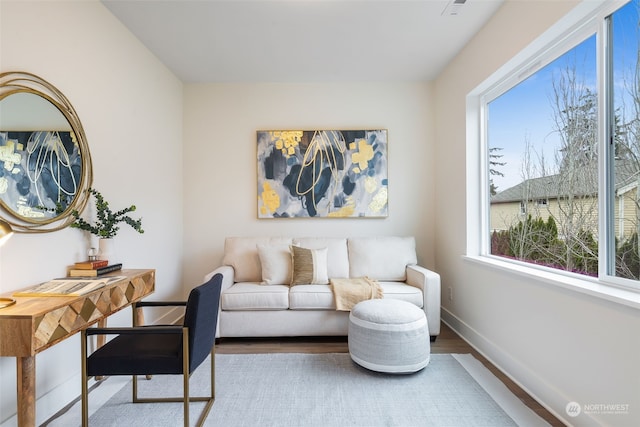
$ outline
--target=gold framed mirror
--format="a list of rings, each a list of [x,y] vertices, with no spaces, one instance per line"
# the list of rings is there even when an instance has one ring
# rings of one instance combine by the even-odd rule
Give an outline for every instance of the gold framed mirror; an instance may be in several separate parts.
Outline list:
[[[16,232],[31,233],[57,231],[73,223],[74,217],[70,214],[75,210],[82,212],[89,196],[88,190],[92,182],[92,163],[89,149],[81,122],[73,107],[61,91],[43,79],[33,74],[24,72],[0,72],[0,215]]]

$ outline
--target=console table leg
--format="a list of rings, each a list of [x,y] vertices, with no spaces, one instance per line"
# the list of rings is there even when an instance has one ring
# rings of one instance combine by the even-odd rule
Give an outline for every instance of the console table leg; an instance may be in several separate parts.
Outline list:
[[[35,427],[35,398],[36,390],[35,381],[36,367],[35,365],[36,359],[35,355],[26,357],[17,357],[17,413],[18,425],[22,427]]]
[[[105,344],[106,340],[106,336],[101,334],[96,336],[96,349],[100,348],[101,347]],[[99,320],[97,324],[99,328],[106,328],[107,326],[107,319],[106,317],[100,320]]]
[[[140,307],[135,307],[133,315],[134,317],[134,326],[140,326],[144,325],[144,312],[142,308]],[[152,375],[146,375],[146,379],[149,380],[152,378]]]

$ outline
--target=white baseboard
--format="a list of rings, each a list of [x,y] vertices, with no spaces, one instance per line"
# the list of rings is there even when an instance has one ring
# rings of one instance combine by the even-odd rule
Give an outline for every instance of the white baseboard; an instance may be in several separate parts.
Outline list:
[[[79,397],[79,392],[81,385],[81,375],[77,374],[69,378],[69,379],[38,398],[36,401],[36,425],[40,425],[58,413],[59,411]],[[17,413],[14,413],[13,415],[0,424],[0,427],[18,427]],[[93,385],[94,381],[93,379],[89,381],[89,386]],[[61,402],[67,402],[61,407]]]
[[[566,396],[534,372],[522,364],[508,353],[442,306],[441,320],[459,335],[463,339],[516,384],[556,417],[568,426],[572,425],[570,421],[566,419],[566,414],[557,412],[554,407],[564,408],[572,399]],[[592,417],[589,425],[599,425]],[[541,390],[535,394],[532,389]]]
[[[75,400],[80,398],[81,378],[81,374],[76,374],[38,398],[36,401],[36,425],[40,425],[45,422],[65,408]],[[155,321],[152,323],[166,325],[179,323],[183,316],[184,310],[180,308],[174,308],[169,310]],[[17,412],[4,421],[0,423],[0,427],[18,427],[17,416]],[[96,382],[92,378],[89,382],[89,388]]]

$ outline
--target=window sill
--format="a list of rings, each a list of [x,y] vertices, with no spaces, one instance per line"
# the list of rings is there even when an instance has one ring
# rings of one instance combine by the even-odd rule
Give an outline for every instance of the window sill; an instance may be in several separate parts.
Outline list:
[[[463,256],[465,260],[491,268],[501,270],[507,273],[523,277],[549,285],[559,287],[630,307],[640,309],[640,292],[610,284],[606,284],[596,278],[592,280],[560,274],[542,269],[534,268],[500,260],[495,258],[479,256]]]

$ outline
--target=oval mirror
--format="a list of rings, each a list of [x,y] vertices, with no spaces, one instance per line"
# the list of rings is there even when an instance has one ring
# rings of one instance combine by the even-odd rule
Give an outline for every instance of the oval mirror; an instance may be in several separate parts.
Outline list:
[[[92,179],[91,157],[82,125],[73,107],[60,91],[44,80],[30,73],[18,72],[0,73],[0,206],[3,218],[17,232],[45,232],[56,231],[69,225],[75,219],[71,214],[74,210],[82,211],[88,200],[88,192]]]

